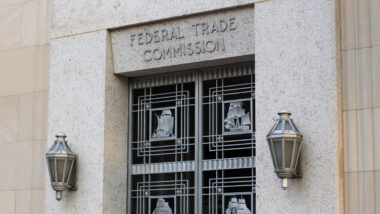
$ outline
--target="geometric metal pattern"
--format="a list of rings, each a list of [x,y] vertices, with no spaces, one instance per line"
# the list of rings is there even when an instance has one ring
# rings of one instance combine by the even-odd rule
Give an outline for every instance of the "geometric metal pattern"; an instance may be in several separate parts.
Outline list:
[[[247,168],[254,168],[255,166],[255,161],[254,157],[242,157],[240,158],[230,158],[226,159],[206,160],[202,160],[202,170],[206,171],[210,170],[221,169],[228,169]]]
[[[128,214],[196,214],[216,214],[255,213],[255,108],[254,63],[239,64],[149,77],[130,79],[130,100],[129,149]]]
[[[221,68],[217,78],[202,80],[202,97],[200,105],[202,106],[202,127],[201,148],[202,152],[201,159],[203,167],[200,176],[202,191],[202,201],[208,203],[202,203],[202,213],[212,214],[229,213],[255,213],[255,167],[254,163],[255,153],[255,82],[253,73],[246,73],[249,70],[253,71],[253,64],[245,64]],[[236,162],[245,163],[249,160],[251,164],[241,164],[236,166],[236,168],[219,166],[213,169],[205,168],[206,163],[211,161],[214,162]],[[233,76],[232,73],[244,73],[245,75]]]
[[[168,86],[154,87],[134,90],[135,98],[133,105],[132,113],[134,117],[134,126],[133,133],[134,139],[132,142],[132,152],[134,164],[141,163],[146,164],[158,162],[194,160],[194,147],[195,139],[194,132],[195,126],[191,124],[190,117],[194,118],[195,99],[194,94],[195,92],[194,83],[187,84],[183,83]]]
[[[203,174],[205,182],[203,186],[203,202],[208,202],[203,204],[203,213],[214,214],[224,213],[224,211],[228,209],[230,200],[234,198],[239,199],[244,199],[239,201],[244,201],[244,206],[248,208],[250,211],[255,210],[255,202],[254,198],[255,194],[255,177],[253,168],[249,169],[220,170],[216,171],[205,171]]]
[[[169,210],[173,213],[181,213],[185,214],[194,213],[194,172],[181,172],[179,173],[174,173],[134,176],[132,176],[133,188],[131,192],[131,201],[132,199],[131,213],[139,214],[156,212],[157,213],[170,213]]]
[[[255,156],[255,144],[251,142],[255,142],[254,125],[254,96],[255,96],[253,75],[233,77],[203,81],[203,94],[202,98],[203,112],[204,121],[203,126],[203,139],[204,159],[220,159],[236,157],[248,156],[252,157]]]
[[[131,174],[149,174],[164,173],[175,172],[196,171],[195,161],[184,161],[182,162],[168,162],[164,163],[144,164],[135,164],[131,166]],[[233,158],[213,160],[202,160],[201,170],[205,170],[226,169],[247,168],[251,168],[255,167],[255,161],[254,157],[243,157],[239,158]]]

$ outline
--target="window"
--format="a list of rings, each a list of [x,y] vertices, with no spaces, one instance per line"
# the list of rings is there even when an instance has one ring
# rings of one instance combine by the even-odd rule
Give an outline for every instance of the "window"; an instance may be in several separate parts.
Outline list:
[[[255,102],[254,67],[253,63],[242,64],[133,79],[130,82],[130,134],[128,147],[129,153],[128,186],[128,214],[233,214],[238,213],[251,214],[255,213],[255,116],[254,112]]]

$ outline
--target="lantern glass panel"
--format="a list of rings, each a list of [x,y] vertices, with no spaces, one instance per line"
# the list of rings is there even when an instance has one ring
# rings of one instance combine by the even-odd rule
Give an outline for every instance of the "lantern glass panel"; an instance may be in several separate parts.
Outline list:
[[[51,176],[51,181],[55,182],[56,180],[55,167],[55,163],[54,159],[50,159],[48,160],[49,164],[49,168]]]
[[[281,131],[282,130],[283,122],[284,121],[280,121],[274,131]]]
[[[57,179],[58,177],[57,181],[59,182],[63,182],[63,175],[65,160],[63,159],[57,159]]]
[[[285,130],[289,130],[289,131],[293,130],[292,126],[291,126],[289,121],[286,121],[285,126]]]
[[[293,147],[293,141],[285,141],[285,166],[286,168],[290,168],[291,161],[292,157]]]
[[[295,150],[294,148],[295,154],[293,155],[295,160],[296,160],[299,150],[300,142],[299,140],[295,140],[294,143]]]
[[[274,140],[273,143],[274,148],[275,152],[276,159],[277,163],[277,167],[280,168],[284,167],[283,166],[282,148],[282,141],[280,140]]]
[[[67,164],[65,170],[65,177],[64,182],[68,182],[70,170],[72,167],[73,160],[67,160]]]

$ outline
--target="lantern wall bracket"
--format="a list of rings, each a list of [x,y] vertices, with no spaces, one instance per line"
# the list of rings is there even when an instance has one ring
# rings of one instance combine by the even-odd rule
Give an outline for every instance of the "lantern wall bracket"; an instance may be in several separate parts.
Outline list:
[[[302,170],[301,163],[301,159],[300,157],[296,167],[296,172],[293,178],[297,179],[298,178],[302,178]]]
[[[69,179],[69,183],[70,187],[69,186],[68,191],[76,191],[78,188],[76,180],[76,168],[77,156],[76,159],[73,164],[73,169]]]

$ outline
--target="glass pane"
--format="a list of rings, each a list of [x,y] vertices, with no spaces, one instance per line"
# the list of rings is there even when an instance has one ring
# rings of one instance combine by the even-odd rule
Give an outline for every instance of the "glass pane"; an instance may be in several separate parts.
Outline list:
[[[68,159],[67,164],[65,171],[65,177],[64,182],[68,182],[69,176],[68,178],[70,171],[70,170],[72,166],[73,160],[69,160]]]
[[[285,141],[285,166],[286,168],[290,168],[291,161],[292,155],[293,145],[293,141]]]
[[[274,148],[276,156],[277,164],[279,168],[283,167],[283,163],[282,150],[282,145],[281,141],[273,141]]]
[[[63,180],[63,172],[64,168],[65,160],[59,159],[57,159],[57,180],[58,182],[62,182]]]
[[[54,159],[50,159],[49,162],[49,166],[51,174],[51,181],[55,182],[56,181],[55,166]]]
[[[293,158],[294,160],[294,164],[297,164],[295,162],[299,151],[300,141],[296,141],[294,145],[295,149],[294,148],[295,153]],[[295,167],[297,166],[292,166]]]
[[[284,121],[280,121],[275,129],[275,131],[281,131],[282,130],[283,122]]]
[[[293,126],[291,126],[289,121],[286,121],[285,126],[285,130],[293,130],[292,127]]]

